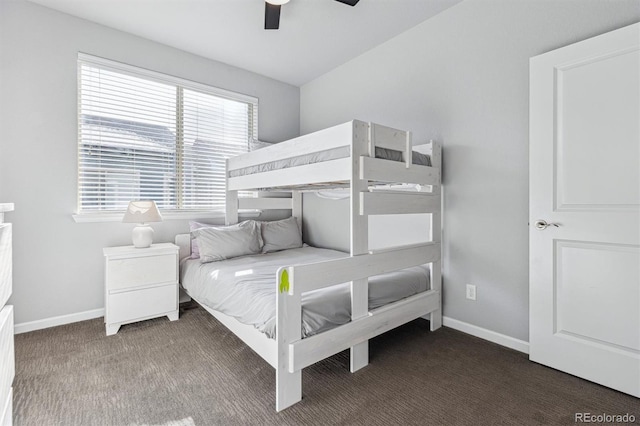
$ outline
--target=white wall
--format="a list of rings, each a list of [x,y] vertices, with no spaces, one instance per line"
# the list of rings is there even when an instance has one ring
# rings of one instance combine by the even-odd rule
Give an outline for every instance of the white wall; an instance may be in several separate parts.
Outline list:
[[[14,292],[10,302],[15,305],[16,324],[97,309],[104,307],[102,247],[130,244],[131,225],[119,223],[75,223],[71,216],[76,208],[77,107],[76,72],[77,52],[83,52],[254,96],[259,98],[259,135],[262,140],[279,142],[299,135],[299,89],[293,86],[60,13],[22,0],[1,0],[0,6],[0,202],[15,202],[16,211],[6,216],[14,225]],[[176,233],[188,231],[187,221],[167,221],[156,225],[156,241],[171,241]],[[209,43],[225,41],[204,40]]]
[[[522,340],[528,340],[528,63],[529,57],[636,22],[640,19],[640,0],[535,1],[531,0],[467,0],[301,87],[301,130],[303,134],[355,118],[413,130],[415,142],[435,138],[444,144],[444,312],[446,316]],[[305,201],[308,239],[322,245],[344,248],[348,216],[348,203],[319,200],[307,195]],[[465,283],[477,284],[477,302],[465,300]]]

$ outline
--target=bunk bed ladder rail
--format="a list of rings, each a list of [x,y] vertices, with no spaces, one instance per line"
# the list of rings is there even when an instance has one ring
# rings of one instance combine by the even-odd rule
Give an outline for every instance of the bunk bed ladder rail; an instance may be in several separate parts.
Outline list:
[[[440,144],[431,139],[427,146],[430,150],[431,166],[411,164],[411,133],[406,132],[406,150],[404,154],[405,164],[382,160],[369,155],[360,158],[360,170],[359,177],[361,181],[390,182],[401,182],[419,185],[415,191],[365,188],[358,193],[359,199],[355,202],[352,198],[352,209],[358,208],[360,217],[365,218],[372,215],[428,213],[430,217],[429,239],[440,247],[442,227],[442,188],[441,183],[442,153]],[[376,146],[399,150],[403,132],[377,125],[371,123],[368,147],[369,154],[374,152]],[[439,256],[430,264],[430,289],[440,296],[442,284],[441,261]],[[442,326],[442,316],[441,305],[437,309],[428,314],[432,332]]]
[[[440,144],[432,140],[430,141],[431,149],[431,161],[432,167],[436,172],[437,176],[433,184],[431,184],[431,194],[438,199],[438,207],[431,212],[430,229],[430,236],[432,242],[441,246],[442,236],[442,188],[441,184],[442,158],[442,148]],[[439,296],[439,301],[438,308],[429,314],[430,330],[434,331],[438,329],[442,326],[442,307],[441,300],[442,278],[442,272],[441,255],[431,263],[430,272],[430,285],[432,290],[437,292]]]

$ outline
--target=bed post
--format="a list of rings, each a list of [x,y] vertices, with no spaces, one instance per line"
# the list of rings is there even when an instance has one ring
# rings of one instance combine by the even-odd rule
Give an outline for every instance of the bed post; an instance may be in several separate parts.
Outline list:
[[[234,224],[238,222],[238,192],[235,190],[228,190],[229,166],[229,159],[226,159],[225,164],[225,189],[226,193],[225,206],[225,224],[228,225]]]
[[[433,242],[441,243],[442,225],[442,196],[441,177],[442,163],[441,148],[440,144],[435,141],[431,141],[432,147],[432,151],[431,156],[432,166],[438,169],[439,174],[438,185],[432,185],[432,192],[440,198],[439,209],[431,214],[431,238]],[[441,267],[442,269],[441,255],[438,260],[431,263],[430,274],[431,289],[439,292],[440,296],[440,308],[434,311],[429,314],[430,327],[431,331],[435,331],[442,326],[442,310],[441,306],[442,294],[442,284]]]
[[[292,216],[296,218],[298,227],[301,235],[302,235],[303,208],[303,194],[299,191],[292,191]]]
[[[412,165],[413,159],[412,135],[412,134],[409,130],[406,133],[405,150],[403,154],[403,160],[404,158],[406,168],[408,168]]]
[[[301,294],[295,288],[293,268],[282,267],[277,270],[277,285],[276,314],[277,321],[276,328],[277,354],[276,381],[276,410],[280,411],[302,400],[302,370],[291,372],[289,368],[290,358],[290,344],[301,339]]]
[[[368,154],[370,140],[372,140],[371,125],[360,121],[353,121],[353,134],[351,146],[351,158],[352,162],[350,194],[350,251],[351,257],[368,253],[368,216],[361,214],[361,193],[368,191],[368,182],[360,178],[361,156]],[[351,318],[354,320],[368,315],[368,278],[353,280],[350,285],[351,295]],[[350,348],[350,371],[354,372],[368,365],[369,359],[367,340]]]

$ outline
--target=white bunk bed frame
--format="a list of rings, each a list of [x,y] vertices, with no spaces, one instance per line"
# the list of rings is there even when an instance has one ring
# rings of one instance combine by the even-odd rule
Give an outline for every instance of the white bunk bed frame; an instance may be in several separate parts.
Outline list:
[[[227,160],[227,185],[226,224],[238,222],[238,209],[292,209],[292,214],[302,224],[302,191],[350,185],[350,257],[310,264],[280,267],[274,279],[277,292],[277,318],[276,339],[270,339],[253,327],[239,322],[233,318],[201,305],[276,369],[276,410],[280,411],[300,401],[302,397],[301,370],[306,367],[350,347],[350,368],[353,373],[368,364],[368,339],[422,316],[429,318],[431,331],[440,328],[442,323],[441,302],[441,199],[440,182],[441,152],[438,143],[429,142],[432,167],[412,164],[412,142],[410,133],[371,123],[353,121],[232,158]],[[351,321],[328,331],[301,339],[301,293],[339,284],[351,282]],[[373,215],[431,213],[430,242],[373,251],[368,250],[368,216]],[[430,290],[426,291],[370,311],[368,307],[368,277],[430,262]],[[229,178],[231,171],[346,145],[350,146],[350,157]],[[238,198],[238,191],[266,189],[292,192],[292,198]],[[418,184],[429,188],[419,191],[380,190],[372,186],[374,182]],[[403,152],[403,162],[375,158],[375,146]],[[190,254],[190,240],[188,235],[178,235],[175,242],[181,247],[181,258]]]

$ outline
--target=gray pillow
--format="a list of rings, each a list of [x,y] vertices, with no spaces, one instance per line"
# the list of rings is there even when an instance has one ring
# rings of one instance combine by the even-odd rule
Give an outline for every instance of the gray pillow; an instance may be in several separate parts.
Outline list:
[[[291,217],[286,219],[275,221],[261,223],[262,232],[262,236],[264,243],[262,250],[263,253],[266,253],[295,248],[299,248],[303,246],[302,237],[295,217]]]
[[[191,232],[196,238],[199,249],[201,263],[207,263],[231,258],[240,256],[260,253],[263,245],[260,229],[260,224],[252,220],[248,220],[235,225],[220,227],[212,227],[197,229]]]

